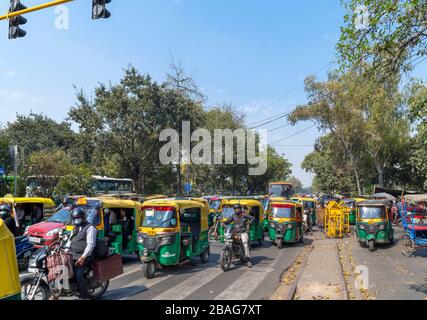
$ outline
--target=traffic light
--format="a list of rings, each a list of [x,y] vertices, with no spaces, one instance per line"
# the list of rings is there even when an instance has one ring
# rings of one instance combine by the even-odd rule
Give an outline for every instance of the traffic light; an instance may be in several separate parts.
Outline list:
[[[112,15],[111,14],[106,8],[106,4],[110,3],[112,1],[110,0],[93,0],[92,11],[92,19],[96,20],[97,19],[103,18],[106,19],[110,17]]]
[[[18,38],[23,37],[26,35],[26,31],[22,30],[19,25],[23,25],[27,23],[27,19],[22,16],[14,16],[16,17],[9,18],[9,39],[14,39]],[[11,0],[10,3],[9,13],[20,11],[28,8],[22,4],[20,0]]]

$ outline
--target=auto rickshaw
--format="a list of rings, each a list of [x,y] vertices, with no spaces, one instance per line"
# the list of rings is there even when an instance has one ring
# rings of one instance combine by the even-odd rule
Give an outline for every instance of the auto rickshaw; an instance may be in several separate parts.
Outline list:
[[[390,211],[391,209],[390,202],[386,200],[365,200],[367,201],[357,202],[356,232],[358,240],[361,246],[368,246],[370,251],[375,251],[375,244],[389,244],[394,242],[394,231],[392,226],[392,222],[390,218]]]
[[[295,243],[303,241],[303,206],[300,202],[286,201],[272,201],[270,205],[271,207],[269,217],[269,225],[268,232],[270,240],[280,248],[282,248],[284,243]]]
[[[234,214],[234,205],[239,204],[243,207],[243,211],[248,214],[252,215],[255,219],[253,223],[251,224],[249,232],[249,242],[258,242],[258,245],[262,245],[264,238],[264,220],[263,207],[261,202],[252,198],[238,197],[236,198],[223,200],[221,207],[221,216],[222,222],[225,222],[228,218]],[[224,227],[221,225],[219,234],[221,243],[224,243]]]
[[[194,257],[200,257],[202,264],[209,262],[210,252],[210,247],[208,239],[208,223],[209,205],[207,200],[199,198],[181,197],[146,201],[142,205],[142,214],[143,218],[139,224],[138,243],[141,259],[143,266],[143,274],[148,279],[153,278],[157,270],[165,266],[172,266],[188,262]]]
[[[53,210],[55,208],[55,204],[53,200],[46,198],[32,198],[16,197],[18,198],[10,197],[0,198],[0,203],[4,203],[9,205],[12,210],[12,216],[15,220],[18,226],[18,235],[23,235],[25,232],[27,227],[40,222],[44,219],[47,210],[49,209]]]
[[[14,237],[5,224],[1,218],[0,220],[0,264],[2,271],[0,274],[0,300],[21,300],[21,291],[19,273],[17,260],[16,255],[15,244]]]
[[[316,212],[317,202],[316,200],[312,198],[302,197],[295,197],[290,199],[292,200],[290,201],[295,201],[300,203],[302,204],[304,209],[304,213],[307,215],[307,219],[310,219],[308,223],[309,229],[314,225],[316,224]]]
[[[268,197],[270,198],[265,198],[263,202],[263,208],[264,218],[263,222],[264,232],[268,232],[268,227],[269,217],[271,210],[271,203],[274,201],[287,201],[287,198],[281,197]]]
[[[355,225],[356,223],[356,214],[357,210],[356,209],[356,204],[359,202],[367,200],[363,198],[348,198],[341,200],[339,203],[340,206],[344,206],[350,209],[349,221],[350,225]]]
[[[86,212],[87,220],[95,226],[97,230],[97,238],[102,239],[109,238],[109,247],[113,249],[113,253],[122,255],[127,254],[134,254],[139,255],[138,244],[137,245],[138,234],[137,230],[141,220],[141,203],[130,200],[123,200],[110,197],[100,197],[96,198],[78,197],[70,210],[80,207]],[[124,233],[123,225],[130,222],[133,226],[132,233],[128,235]],[[73,227],[70,220],[70,224],[66,227],[67,231],[72,231]]]

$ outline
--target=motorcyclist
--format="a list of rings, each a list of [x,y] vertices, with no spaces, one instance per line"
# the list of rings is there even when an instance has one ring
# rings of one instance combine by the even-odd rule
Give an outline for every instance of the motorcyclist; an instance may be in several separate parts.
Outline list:
[[[96,228],[86,220],[86,214],[82,208],[76,208],[72,210],[71,217],[74,227],[73,233],[72,234],[66,245],[73,258],[73,266],[75,278],[80,292],[80,299],[88,299],[88,291],[86,282],[84,275],[87,265],[92,258],[92,254],[95,247],[97,232]]]
[[[1,206],[0,204],[0,217],[4,222],[12,234],[16,237],[18,236],[18,230],[16,226],[16,223],[11,214],[11,210],[10,206],[6,204],[2,204]]]
[[[234,222],[235,227],[234,231],[240,234],[244,249],[246,261],[247,261],[247,265],[250,269],[252,266],[250,259],[249,237],[247,227],[248,229],[248,222],[251,223],[256,219],[254,217],[244,212],[242,206],[239,204],[235,204],[233,210],[234,208],[234,214],[227,219],[223,224],[230,224]]]

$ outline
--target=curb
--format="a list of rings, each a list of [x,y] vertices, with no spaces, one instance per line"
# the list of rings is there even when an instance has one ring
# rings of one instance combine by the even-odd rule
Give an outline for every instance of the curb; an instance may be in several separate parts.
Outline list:
[[[349,292],[347,291],[347,287],[345,283],[345,280],[343,274],[343,268],[340,261],[339,256],[340,254],[338,246],[338,240],[335,240],[335,246],[334,246],[336,254],[335,256],[339,267],[339,271],[340,285],[341,291],[345,293],[344,296],[344,300],[349,300]]]

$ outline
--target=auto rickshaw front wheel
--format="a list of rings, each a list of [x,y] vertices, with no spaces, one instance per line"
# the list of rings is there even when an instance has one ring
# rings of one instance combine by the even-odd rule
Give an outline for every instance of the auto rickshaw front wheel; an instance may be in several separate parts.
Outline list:
[[[277,248],[282,249],[283,247],[283,240],[284,239],[280,238],[278,239],[277,240]]]
[[[411,238],[409,234],[404,234],[401,240],[401,246],[402,252],[405,256],[409,257],[412,256],[415,250],[415,243],[413,239]]]
[[[148,262],[144,262],[143,265],[143,272],[144,276],[146,279],[150,279],[154,278],[156,271],[156,265],[154,261],[150,261]]]
[[[372,253],[375,249],[375,240],[369,240],[368,245],[370,253],[371,251]]]

